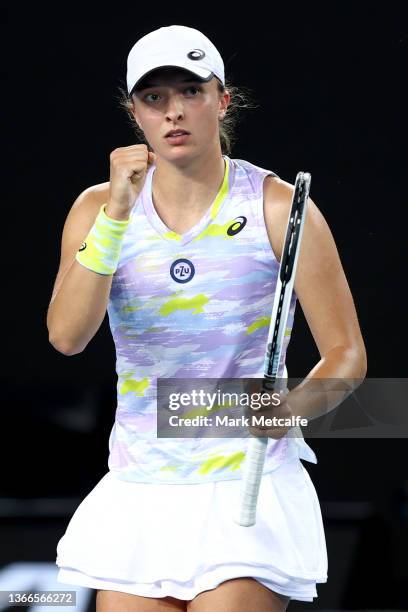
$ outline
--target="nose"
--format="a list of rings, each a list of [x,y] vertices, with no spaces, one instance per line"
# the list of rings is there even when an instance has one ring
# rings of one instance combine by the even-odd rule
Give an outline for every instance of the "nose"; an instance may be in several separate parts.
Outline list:
[[[169,120],[174,121],[178,121],[184,117],[184,108],[182,100],[180,95],[174,94],[176,95],[170,95],[168,99],[168,103],[166,111],[166,115]]]

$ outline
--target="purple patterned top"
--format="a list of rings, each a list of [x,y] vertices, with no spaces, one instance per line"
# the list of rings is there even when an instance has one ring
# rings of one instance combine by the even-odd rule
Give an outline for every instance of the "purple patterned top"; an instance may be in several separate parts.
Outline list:
[[[157,438],[157,378],[262,378],[268,330],[279,266],[269,242],[263,215],[263,181],[266,176],[276,174],[245,161],[224,156],[225,172],[223,184],[213,203],[198,223],[181,236],[168,229],[156,212],[152,199],[152,177],[156,166],[149,167],[144,187],[132,210],[131,221],[124,237],[118,269],[114,274],[108,307],[109,321],[116,349],[117,391],[118,400],[115,420],[109,441],[109,467],[120,479],[138,482],[190,484],[241,478],[249,438]],[[299,437],[286,436],[278,440],[269,439],[264,468],[265,474],[295,455],[316,463],[316,456],[304,440],[299,429]],[[290,339],[297,295],[293,293],[279,372],[284,376],[286,350]]]

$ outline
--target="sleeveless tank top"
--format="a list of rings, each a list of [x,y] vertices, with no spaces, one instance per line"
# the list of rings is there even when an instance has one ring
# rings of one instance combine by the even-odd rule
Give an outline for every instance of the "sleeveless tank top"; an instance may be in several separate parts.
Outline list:
[[[109,324],[116,348],[117,405],[114,423],[109,439],[109,467],[120,479],[134,482],[188,484],[241,478],[249,438],[157,438],[157,378],[262,378],[268,332],[279,266],[270,244],[265,225],[263,209],[263,180],[268,175],[277,176],[274,172],[259,167],[249,162],[224,155],[225,171],[223,183],[211,206],[197,224],[184,234],[178,235],[167,227],[157,213],[152,200],[152,178],[156,166],[149,167],[143,189],[133,207],[123,242],[118,268],[113,277],[108,306]],[[316,455],[306,443],[299,428],[296,437],[286,435],[278,441],[269,437],[263,473],[273,471],[283,462],[296,456],[317,463]],[[284,376],[286,351],[290,339],[297,297],[293,293],[278,374]]]

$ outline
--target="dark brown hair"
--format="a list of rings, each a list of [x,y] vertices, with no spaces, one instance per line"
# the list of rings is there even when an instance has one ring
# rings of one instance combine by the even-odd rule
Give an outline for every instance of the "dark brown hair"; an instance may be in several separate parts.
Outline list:
[[[226,80],[225,87],[216,76],[218,92],[222,94],[227,90],[230,94],[231,98],[227,111],[223,119],[220,119],[219,124],[220,143],[222,154],[229,155],[237,139],[235,132],[235,128],[241,113],[242,109],[253,109],[259,106],[252,97],[250,89],[243,87],[234,86],[230,81]],[[132,113],[132,99],[124,88],[120,87],[119,90],[120,94],[118,98],[119,104],[126,112],[139,142],[147,144],[149,150],[152,150],[145,137],[144,133],[138,125],[135,120]]]

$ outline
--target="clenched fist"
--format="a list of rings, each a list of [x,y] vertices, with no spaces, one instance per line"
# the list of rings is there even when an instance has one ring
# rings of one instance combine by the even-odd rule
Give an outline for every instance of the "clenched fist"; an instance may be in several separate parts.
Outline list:
[[[114,149],[110,155],[110,180],[109,199],[108,204],[105,209],[107,215],[117,219],[128,219],[133,205],[143,188],[148,168],[155,162],[155,154],[148,151],[147,145],[142,144]]]

